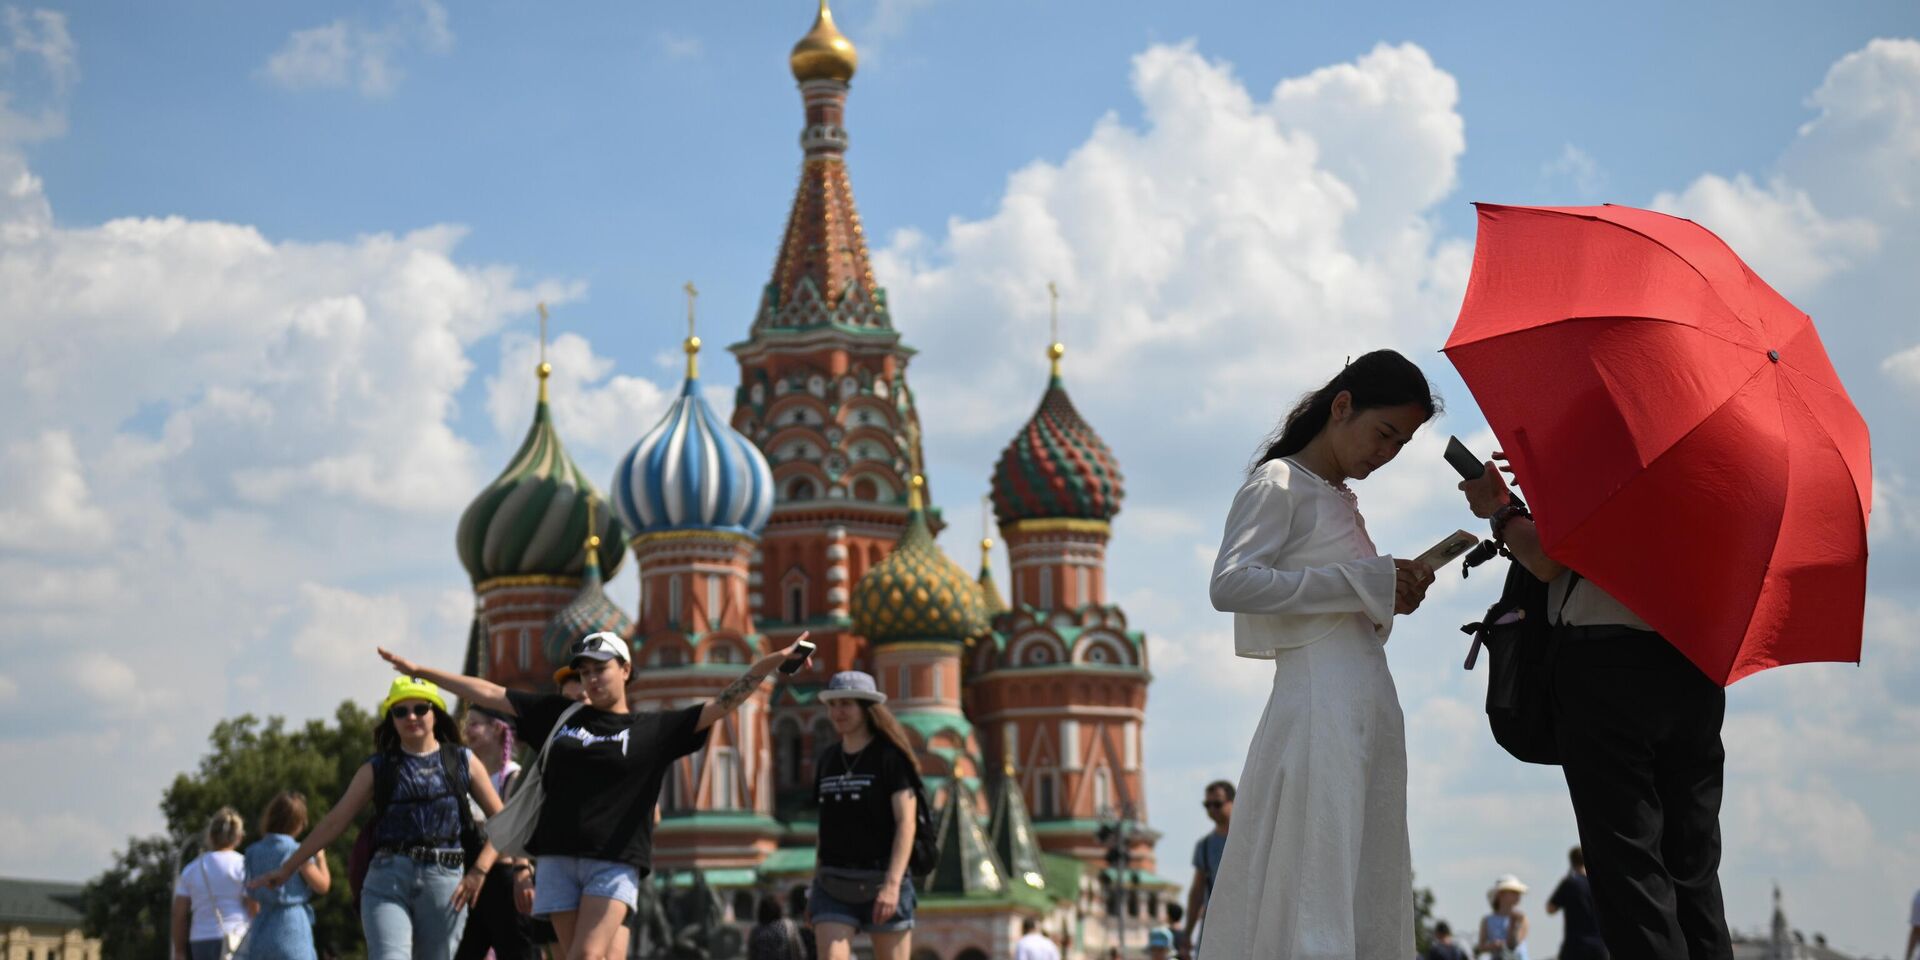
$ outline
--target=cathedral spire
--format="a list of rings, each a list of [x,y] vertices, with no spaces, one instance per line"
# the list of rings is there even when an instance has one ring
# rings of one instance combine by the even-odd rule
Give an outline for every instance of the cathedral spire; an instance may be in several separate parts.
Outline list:
[[[858,60],[856,49],[835,27],[831,13],[823,1],[811,31],[795,46],[789,62],[802,94],[805,122],[800,139],[804,155],[801,175],[772,276],[765,290],[753,331],[760,333],[826,326],[867,333],[892,331],[883,292],[875,283],[865,239],[844,162],[849,139],[844,123],[846,95]]]

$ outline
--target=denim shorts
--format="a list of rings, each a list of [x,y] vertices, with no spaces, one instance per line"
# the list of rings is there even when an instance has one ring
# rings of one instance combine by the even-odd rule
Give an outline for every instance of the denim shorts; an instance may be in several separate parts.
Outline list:
[[[849,903],[838,900],[829,895],[817,877],[812,883],[808,893],[811,921],[816,924],[826,922],[845,924],[854,928],[857,932],[874,933],[895,933],[913,929],[916,897],[911,876],[902,877],[899,900],[894,915],[884,924],[873,924],[874,900],[858,903]]]
[[[541,855],[536,857],[533,916],[545,919],[555,913],[577,911],[585,895],[620,901],[631,911],[636,908],[639,880],[639,870],[631,864],[562,855]]]

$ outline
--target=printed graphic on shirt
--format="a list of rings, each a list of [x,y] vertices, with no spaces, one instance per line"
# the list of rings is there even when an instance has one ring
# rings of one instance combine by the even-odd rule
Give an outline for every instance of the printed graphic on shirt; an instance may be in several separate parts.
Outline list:
[[[627,755],[631,729],[622,728],[616,733],[605,735],[597,735],[583,728],[570,723],[559,731],[556,738],[569,738],[579,742],[582,747],[590,747],[599,743],[617,742],[620,746],[620,752],[623,756]]]
[[[860,801],[863,796],[871,793],[875,778],[873,774],[860,771],[851,771],[843,774],[821,776],[819,783],[819,795],[822,803]]]

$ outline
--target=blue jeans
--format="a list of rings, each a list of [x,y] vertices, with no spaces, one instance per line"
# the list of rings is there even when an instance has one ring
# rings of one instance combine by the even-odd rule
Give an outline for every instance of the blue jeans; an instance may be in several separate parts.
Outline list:
[[[361,917],[370,960],[448,960],[455,952],[464,927],[465,910],[456,910],[449,904],[463,873],[459,868],[420,863],[402,855],[379,853],[372,859],[362,891]]]

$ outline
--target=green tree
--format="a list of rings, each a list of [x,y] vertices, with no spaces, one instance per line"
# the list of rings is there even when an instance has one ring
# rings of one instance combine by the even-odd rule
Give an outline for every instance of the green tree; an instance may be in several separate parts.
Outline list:
[[[292,730],[279,716],[262,721],[249,714],[218,722],[209,736],[210,751],[193,772],[180,774],[164,792],[160,805],[167,824],[167,834],[129,841],[128,850],[116,854],[114,865],[87,885],[84,895],[89,933],[102,938],[104,956],[110,960],[167,956],[167,935],[176,862],[199,852],[199,836],[213,812],[231,804],[248,821],[248,842],[258,839],[257,818],[269,800],[283,789],[305,793],[311,822],[317,824],[343,792],[357,769],[373,751],[373,716],[350,702],[342,702],[331,722],[316,719]],[[356,833],[350,829],[327,851],[334,884],[328,894],[314,901],[316,943],[321,952],[344,955],[362,950],[361,934],[345,875],[345,859]]]
[[[1435,898],[1430,888],[1416,886],[1413,892],[1415,916],[1415,942],[1416,952],[1421,955],[1431,948],[1434,941],[1433,927],[1435,922],[1433,911]]]

